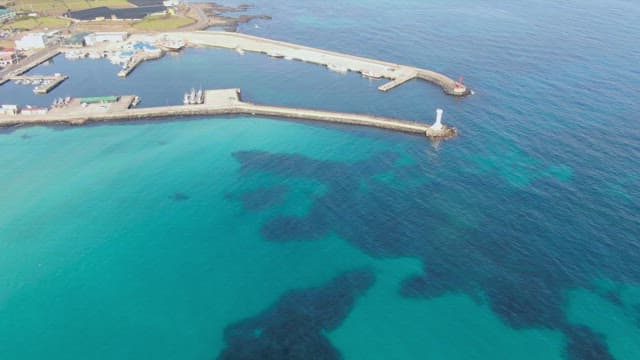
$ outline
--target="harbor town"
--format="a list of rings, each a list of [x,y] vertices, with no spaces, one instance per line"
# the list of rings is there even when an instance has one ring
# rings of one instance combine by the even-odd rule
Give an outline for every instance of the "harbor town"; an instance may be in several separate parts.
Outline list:
[[[14,48],[5,48],[0,54],[3,67],[0,71],[0,85],[10,81],[18,85],[32,86],[34,94],[46,94],[68,79],[68,74],[33,74],[29,71],[60,55],[70,60],[90,60],[107,59],[121,68],[117,73],[104,75],[125,78],[143,63],[161,58],[168,53],[179,53],[184,47],[204,47],[228,49],[242,55],[246,52],[259,53],[277,59],[297,61],[323,66],[329,71],[340,73],[356,72],[365,78],[388,80],[377,89],[386,92],[416,78],[437,85],[448,95],[462,97],[472,93],[462,82],[435,71],[341,53],[228,31],[199,30],[219,21],[233,23],[251,20],[246,17],[232,19],[206,13],[203,9],[219,6],[214,4],[201,4],[189,5],[173,0],[155,4],[115,10],[108,8],[92,8],[65,12],[54,18],[67,20],[65,28],[10,32]],[[4,104],[0,98],[0,126],[40,123],[57,123],[80,124],[89,121],[124,120],[131,118],[157,118],[175,116],[234,114],[240,113],[300,119],[319,120],[385,128],[408,132],[417,132],[433,138],[454,137],[457,131],[441,124],[441,110],[433,125],[419,124],[397,119],[381,119],[372,115],[323,112],[319,110],[283,108],[273,111],[251,104],[238,100],[231,106],[220,106],[219,101],[210,99],[225,94],[224,90],[214,91],[201,89],[186,89],[182,106],[150,108],[134,111],[130,110],[143,100],[135,94],[115,94],[111,97],[95,97],[88,101],[68,96],[56,98],[50,107],[34,107],[27,104]],[[168,31],[131,29],[129,21],[123,24],[121,18],[138,17],[141,22],[155,16],[169,28],[175,24],[168,21],[179,16],[188,17],[198,13],[193,22]],[[92,103],[102,103],[101,107],[111,109],[97,116]],[[88,31],[87,25],[106,24],[105,31]],[[15,20],[15,16],[4,21],[10,25]]]

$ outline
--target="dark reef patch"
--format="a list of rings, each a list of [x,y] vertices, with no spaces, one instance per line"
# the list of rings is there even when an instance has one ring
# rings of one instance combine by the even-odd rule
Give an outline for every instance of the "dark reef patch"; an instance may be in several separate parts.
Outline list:
[[[169,199],[174,200],[172,201],[179,202],[189,200],[190,198],[191,197],[186,194],[181,192],[177,192],[169,196]]]
[[[375,277],[371,270],[358,270],[341,274],[328,283],[320,287],[290,291],[282,295],[277,302],[257,316],[239,322],[226,327],[224,335],[226,346],[218,358],[222,360],[243,359],[276,359],[280,360],[297,359],[340,359],[341,355],[332,345],[323,333],[327,331],[337,328],[351,311],[358,297],[373,285]]]
[[[287,186],[281,185],[277,185],[272,187],[264,187],[243,192],[239,194],[229,194],[225,197],[232,200],[240,200],[242,203],[244,208],[249,211],[259,211],[282,203],[285,199],[288,190]]]
[[[567,348],[567,354],[569,359],[592,360],[613,360],[614,358],[610,353],[602,335],[594,332],[590,328],[583,326],[570,326],[570,328],[565,330],[569,337]]]
[[[634,221],[620,221],[615,217],[634,218],[638,211],[637,203],[619,203],[615,198],[605,199],[588,190],[594,188],[587,176],[576,176],[569,187],[550,177],[541,177],[522,187],[506,186],[500,178],[475,171],[440,171],[437,176],[431,176],[433,163],[423,151],[413,153],[416,163],[397,166],[398,155],[391,152],[377,153],[367,160],[351,163],[316,160],[293,154],[274,154],[258,151],[243,151],[233,154],[241,165],[240,176],[269,173],[282,177],[296,177],[314,180],[326,186],[327,192],[315,199],[307,215],[303,217],[280,216],[267,221],[262,228],[263,236],[272,241],[315,240],[332,232],[374,257],[413,257],[422,259],[425,272],[402,280],[400,292],[403,296],[430,298],[448,292],[461,292],[488,302],[492,310],[514,329],[545,328],[564,332],[567,338],[567,356],[571,359],[612,358],[601,335],[587,328],[569,323],[565,315],[566,291],[577,288],[590,288],[593,279],[604,277],[617,282],[640,284],[640,253],[634,251],[640,230]],[[448,164],[447,168],[475,169],[471,160],[450,158],[438,161],[459,161],[454,165]],[[378,175],[391,173],[401,183],[409,182],[413,185],[405,187],[387,183]],[[617,207],[616,217],[605,209]],[[599,205],[585,208],[585,203]]]

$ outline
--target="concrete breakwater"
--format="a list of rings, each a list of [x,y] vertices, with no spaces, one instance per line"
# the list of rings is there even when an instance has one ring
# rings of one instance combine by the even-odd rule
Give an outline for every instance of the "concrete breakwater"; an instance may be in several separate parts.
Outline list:
[[[464,96],[470,94],[470,90],[460,83],[442,74],[429,70],[346,54],[289,43],[238,33],[206,31],[196,31],[194,32],[182,32],[166,33],[161,36],[169,38],[180,39],[191,46],[201,46],[231,49],[241,52],[247,51],[263,53],[269,56],[312,63],[326,66],[330,69],[338,69],[342,72],[351,71],[360,73],[364,76],[372,78],[381,78],[390,79],[389,83],[382,85],[377,88],[382,91],[387,91],[412,79],[421,79],[435,84],[441,87],[445,93],[455,96]]]
[[[60,49],[57,47],[52,48],[48,48],[38,51],[22,60],[17,64],[11,65],[1,71],[0,72],[0,85],[1,85],[8,81],[13,77],[21,75],[56,56],[60,53]]]
[[[239,89],[223,89],[205,91],[205,100],[203,104],[152,107],[148,108],[130,108],[134,96],[121,96],[116,102],[107,104],[82,104],[76,99],[68,107],[53,109],[46,114],[34,115],[0,115],[0,126],[7,126],[45,124],[68,124],[77,125],[89,122],[134,120],[172,117],[218,115],[245,115],[275,117],[316,121],[378,128],[395,131],[419,134],[432,138],[448,138],[456,135],[457,131],[453,128],[445,127],[435,130],[428,124],[362,114],[345,113],[319,110],[262,105],[241,101]]]

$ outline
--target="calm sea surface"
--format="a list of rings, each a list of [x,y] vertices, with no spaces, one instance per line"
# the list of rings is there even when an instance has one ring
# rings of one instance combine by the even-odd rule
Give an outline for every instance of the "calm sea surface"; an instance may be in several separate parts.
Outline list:
[[[476,95],[462,99],[451,98],[429,83],[414,81],[385,94],[375,90],[381,83],[352,74],[336,74],[318,66],[217,49],[191,49],[138,67],[127,80],[116,78],[118,68],[105,61],[69,61],[60,56],[32,73],[67,73],[71,78],[48,95],[34,96],[30,87],[10,84],[0,87],[0,103],[47,105],[58,96],[139,94],[144,106],[179,104],[187,89],[239,87],[246,101],[366,113],[431,122],[437,107],[445,108],[445,122],[458,128],[462,136],[437,146],[420,137],[376,130],[249,117],[182,119],[74,127],[30,127],[0,130],[0,352],[2,359],[519,359],[640,359],[640,350],[640,44],[640,5],[635,1],[417,1],[256,1],[251,13],[272,15],[274,19],[242,25],[241,32],[437,70],[454,77],[463,76]]]

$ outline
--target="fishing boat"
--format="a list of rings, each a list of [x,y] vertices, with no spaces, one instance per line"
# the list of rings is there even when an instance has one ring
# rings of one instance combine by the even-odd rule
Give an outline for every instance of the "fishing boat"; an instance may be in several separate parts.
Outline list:
[[[327,67],[329,70],[334,72],[341,73],[346,73],[348,72],[348,68],[347,67],[335,64],[328,64]]]
[[[374,79],[379,79],[383,77],[383,76],[381,73],[373,71],[362,71],[362,76]]]

